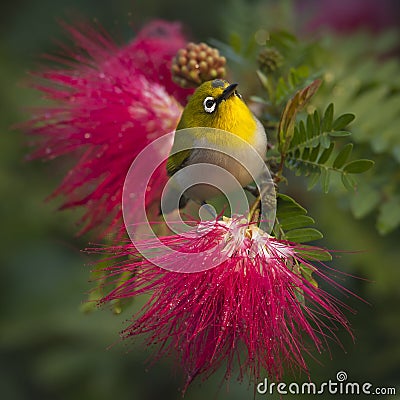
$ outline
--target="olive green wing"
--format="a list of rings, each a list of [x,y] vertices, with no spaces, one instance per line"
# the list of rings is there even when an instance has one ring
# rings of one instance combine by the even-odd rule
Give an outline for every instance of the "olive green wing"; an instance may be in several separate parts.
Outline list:
[[[190,149],[183,150],[179,152],[174,153],[173,148],[171,152],[173,154],[169,156],[169,157],[167,161],[167,172],[169,176],[171,176],[184,166],[184,162],[188,159],[191,153]]]
[[[179,122],[175,132],[174,140],[170,155],[167,161],[167,172],[170,177],[179,170],[184,167],[185,161],[190,157],[193,146],[194,137],[190,134],[191,130],[185,130],[183,127],[187,125],[185,121],[185,110]]]
[[[179,170],[184,167],[184,164],[190,156],[194,145],[195,137],[196,139],[195,131],[191,129],[184,129],[193,126],[192,122],[187,120],[186,110],[185,108],[182,115],[175,132],[174,141],[170,155],[167,161],[167,172],[170,177]]]

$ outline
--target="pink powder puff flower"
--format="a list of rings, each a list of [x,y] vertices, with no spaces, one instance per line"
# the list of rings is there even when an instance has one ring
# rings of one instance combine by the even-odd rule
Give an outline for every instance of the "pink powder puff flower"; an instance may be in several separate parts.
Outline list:
[[[148,248],[154,250],[153,256],[143,259],[132,243],[106,249],[106,253],[113,253],[112,259],[120,260],[108,269],[109,279],[114,280],[127,273],[131,276],[102,299],[100,304],[145,294],[151,296],[143,307],[133,317],[128,327],[121,332],[122,338],[136,337],[141,334],[147,335],[147,343],[160,345],[158,357],[175,354],[187,377],[185,389],[196,376],[208,377],[220,367],[224,365],[226,378],[230,377],[234,368],[238,368],[240,381],[246,374],[257,383],[264,368],[271,378],[280,379],[287,368],[309,372],[303,355],[311,353],[311,343],[319,352],[328,347],[328,339],[338,340],[335,333],[340,325],[353,336],[342,309],[351,310],[339,300],[319,287],[310,274],[340,289],[345,290],[320,270],[328,267],[321,263],[318,267],[310,259],[310,250],[319,252],[323,249],[277,240],[244,219],[236,218],[220,221],[203,222],[188,233],[159,238],[163,245],[180,253],[183,257],[156,248],[154,239],[147,241]],[[190,257],[207,253],[213,259],[212,247],[219,253],[222,261],[216,267],[200,272],[190,273],[191,264]],[[187,273],[166,271],[157,265],[169,264]],[[128,260],[118,258],[128,256]]]
[[[155,21],[145,26],[131,43],[120,49],[102,29],[83,25],[78,28],[64,25],[75,45],[73,49],[63,46],[61,56],[46,56],[61,66],[34,74],[34,86],[55,104],[37,109],[35,115],[25,126],[31,135],[39,139],[34,142],[37,148],[29,158],[52,159],[66,154],[77,161],[52,196],[64,195],[65,199],[62,209],[82,206],[86,209],[82,221],[82,233],[100,225],[108,229],[122,221],[121,198],[125,176],[136,155],[154,139],[175,129],[182,110],[182,105],[191,91],[177,86],[172,80],[170,70],[171,61],[177,50],[186,44],[178,23]],[[145,206],[149,206],[157,200],[167,179],[165,168],[160,167],[149,184]]]

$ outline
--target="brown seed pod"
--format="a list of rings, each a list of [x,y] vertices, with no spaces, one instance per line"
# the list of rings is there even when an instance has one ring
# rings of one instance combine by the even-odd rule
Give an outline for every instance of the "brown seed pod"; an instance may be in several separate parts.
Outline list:
[[[206,81],[218,78],[224,78],[226,74],[226,68],[225,70],[226,61],[225,57],[221,56],[218,50],[210,47],[204,43],[196,44],[191,42],[184,48],[179,50],[173,60],[171,69],[173,80],[179,85],[186,88],[191,87],[196,87]]]

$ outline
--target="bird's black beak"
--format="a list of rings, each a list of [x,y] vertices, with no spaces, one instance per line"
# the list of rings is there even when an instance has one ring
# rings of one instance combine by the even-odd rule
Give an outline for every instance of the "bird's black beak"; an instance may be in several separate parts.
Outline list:
[[[237,83],[233,83],[226,87],[220,97],[218,99],[220,103],[222,100],[226,100],[235,92],[236,88],[238,85]]]

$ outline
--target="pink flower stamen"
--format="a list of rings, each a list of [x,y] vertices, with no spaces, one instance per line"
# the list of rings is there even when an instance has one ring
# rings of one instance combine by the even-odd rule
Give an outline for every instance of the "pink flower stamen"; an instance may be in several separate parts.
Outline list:
[[[122,333],[123,338],[146,334],[148,343],[158,343],[160,347],[159,356],[175,354],[187,375],[187,384],[199,374],[206,378],[224,364],[226,378],[230,376],[235,366],[239,368],[239,379],[243,378],[246,373],[256,380],[260,377],[263,368],[275,379],[281,378],[285,368],[299,369],[309,372],[303,355],[310,352],[307,336],[319,352],[328,345],[328,339],[338,340],[335,334],[340,324],[352,335],[348,322],[342,310],[349,308],[330,294],[309,281],[301,273],[299,267],[304,266],[310,269],[318,279],[331,280],[321,271],[323,264],[318,267],[302,256],[302,245],[278,240],[268,235],[253,224],[248,224],[244,219],[236,218],[207,223],[211,229],[197,229],[201,234],[190,236],[173,235],[161,238],[163,244],[185,253],[197,253],[207,250],[212,246],[217,246],[229,254],[219,265],[206,271],[193,273],[180,273],[163,270],[153,263],[151,259],[142,259],[132,244],[118,246],[111,249],[116,258],[130,255],[129,259],[108,268],[108,273],[114,277],[126,272],[131,272],[131,278],[113,290],[101,300],[102,304],[117,299],[129,298],[144,294],[151,294],[150,298],[140,311],[133,317],[130,324]],[[170,262],[177,262],[172,256]]]

